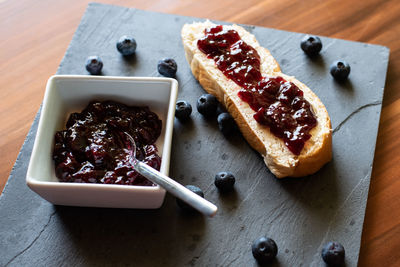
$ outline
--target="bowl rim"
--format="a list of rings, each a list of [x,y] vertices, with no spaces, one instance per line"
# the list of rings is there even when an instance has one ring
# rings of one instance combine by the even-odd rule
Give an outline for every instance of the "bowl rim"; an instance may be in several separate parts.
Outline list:
[[[42,104],[38,127],[35,137],[34,143],[29,162],[26,177],[26,184],[30,187],[38,187],[42,188],[47,187],[71,189],[78,188],[93,189],[103,191],[113,190],[124,191],[146,191],[151,192],[166,191],[158,185],[152,186],[126,185],[112,184],[78,183],[65,183],[57,181],[40,181],[34,178],[32,174],[31,175],[32,169],[31,163],[33,156],[37,153],[38,147],[38,143],[37,141],[45,127],[45,123],[42,117],[46,112],[48,104],[50,98],[49,93],[50,89],[53,85],[53,81],[58,79],[69,80],[88,80],[121,81],[129,81],[150,82],[154,81],[170,83],[170,96],[168,106],[167,116],[165,126],[165,132],[163,150],[163,155],[166,150],[168,154],[170,154],[172,143],[172,138],[175,109],[175,104],[177,99],[178,89],[178,82],[175,78],[159,77],[141,77],[111,76],[100,76],[78,75],[52,75],[48,80],[46,85],[45,92]],[[169,172],[169,166],[166,167],[166,172]]]

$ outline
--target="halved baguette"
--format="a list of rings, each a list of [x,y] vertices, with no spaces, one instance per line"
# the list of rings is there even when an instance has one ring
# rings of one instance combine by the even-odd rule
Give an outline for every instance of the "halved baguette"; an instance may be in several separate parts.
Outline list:
[[[229,79],[217,68],[213,59],[209,59],[205,54],[198,49],[197,44],[198,39],[204,37],[204,30],[216,25],[209,21],[199,23],[185,24],[182,29],[181,35],[185,51],[186,58],[191,68],[193,74],[207,92],[216,96],[234,118],[243,135],[250,145],[262,155],[267,166],[274,175],[279,178],[290,176],[295,177],[305,176],[316,172],[326,163],[332,159],[332,132],[330,119],[326,108],[317,96],[305,85],[293,77],[283,74],[278,64],[268,50],[260,46],[255,37],[240,26],[234,25],[224,25],[224,29],[235,29],[243,40],[257,50],[261,58],[261,72],[263,76],[272,77],[280,76],[293,83],[304,92],[304,97],[311,105],[318,122],[317,126],[310,131],[312,137],[307,141],[300,155],[295,155],[287,148],[282,139],[275,136],[270,132],[269,128],[256,122],[252,115],[256,112],[251,109],[249,105],[238,97],[238,91],[242,88],[233,81]]]

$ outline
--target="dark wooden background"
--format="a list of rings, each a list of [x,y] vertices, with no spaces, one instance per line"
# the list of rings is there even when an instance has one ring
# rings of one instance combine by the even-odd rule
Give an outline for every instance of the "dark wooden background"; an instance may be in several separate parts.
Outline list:
[[[268,27],[291,31],[302,32],[388,46],[391,51],[385,92],[365,221],[360,255],[359,266],[400,266],[400,151],[400,54],[400,2],[396,0],[367,0],[363,1],[353,0],[344,1],[330,0],[321,1],[317,0],[304,1],[282,0],[278,1],[270,0],[265,1],[165,0],[154,1],[140,0],[109,0],[100,2],[160,12],[220,20]],[[55,73],[59,64],[89,1],[75,0],[38,0],[0,0],[0,155],[0,192],[3,189],[21,146],[41,103],[48,77]]]

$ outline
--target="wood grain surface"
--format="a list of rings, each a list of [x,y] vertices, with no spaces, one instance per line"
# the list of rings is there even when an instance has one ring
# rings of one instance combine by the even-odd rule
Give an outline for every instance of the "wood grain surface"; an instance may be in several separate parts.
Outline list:
[[[320,1],[314,0],[297,2],[290,0],[245,1],[173,0],[147,1],[143,0],[131,1],[108,0],[99,2],[160,12],[235,22],[332,37],[388,46],[391,52],[379,131],[360,253],[359,266],[400,266],[400,183],[399,175],[400,167],[400,130],[400,52],[400,2],[396,0],[337,1],[333,0]],[[89,1],[45,0],[40,1],[26,0],[13,1],[9,0],[0,0],[0,113],[0,191],[2,191],[33,119],[41,104],[47,79],[56,72],[58,66]]]

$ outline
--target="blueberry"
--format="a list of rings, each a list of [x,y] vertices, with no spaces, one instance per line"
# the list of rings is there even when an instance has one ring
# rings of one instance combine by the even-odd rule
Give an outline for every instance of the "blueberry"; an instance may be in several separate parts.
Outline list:
[[[96,56],[91,56],[87,58],[86,63],[86,69],[89,73],[93,75],[97,75],[100,74],[103,67],[103,63],[100,57]]]
[[[219,114],[217,119],[219,128],[221,132],[225,135],[229,135],[231,133],[235,130],[236,126],[235,122],[232,116],[228,113],[224,112],[224,113]]]
[[[177,64],[174,59],[168,58],[164,58],[158,62],[158,72],[162,75],[168,77],[175,77],[177,70]]]
[[[333,77],[338,81],[344,81],[349,76],[350,72],[350,66],[347,62],[342,60],[338,60],[338,61],[333,62],[330,67],[330,72]]]
[[[118,41],[116,45],[117,50],[124,56],[130,56],[134,54],[136,50],[137,46],[136,40],[132,37],[131,37],[124,35]]]
[[[179,120],[184,121],[188,119],[191,114],[192,110],[192,107],[190,103],[184,100],[181,100],[176,102],[176,106],[175,115]]]
[[[198,98],[197,103],[197,109],[199,113],[206,117],[210,117],[214,115],[216,112],[218,104],[218,101],[215,96],[214,96],[210,94],[204,94]]]
[[[222,113],[227,112],[227,111],[223,105],[219,104],[218,104],[216,112],[217,116],[218,115]]]
[[[344,248],[340,243],[336,242],[328,242],[323,248],[321,254],[322,257],[325,263],[329,266],[344,266],[345,252]]]
[[[257,261],[258,263],[263,264],[270,262],[275,258],[278,252],[278,249],[276,244],[275,241],[270,238],[264,237],[259,238],[259,239],[254,241],[252,245],[252,252],[253,256]]]
[[[315,36],[306,35],[302,40],[301,43],[301,49],[309,56],[315,56],[321,51],[322,47],[322,43],[319,37]]]
[[[195,209],[188,204],[182,200],[177,198],[176,201],[178,206],[183,210],[187,212],[191,212],[196,211]],[[202,197],[204,197],[204,194],[200,188],[196,186],[192,185],[186,185],[185,187],[198,195]]]
[[[220,173],[216,174],[214,183],[220,192],[228,192],[233,190],[233,187],[235,183],[235,178],[233,174],[229,172],[218,172]]]

